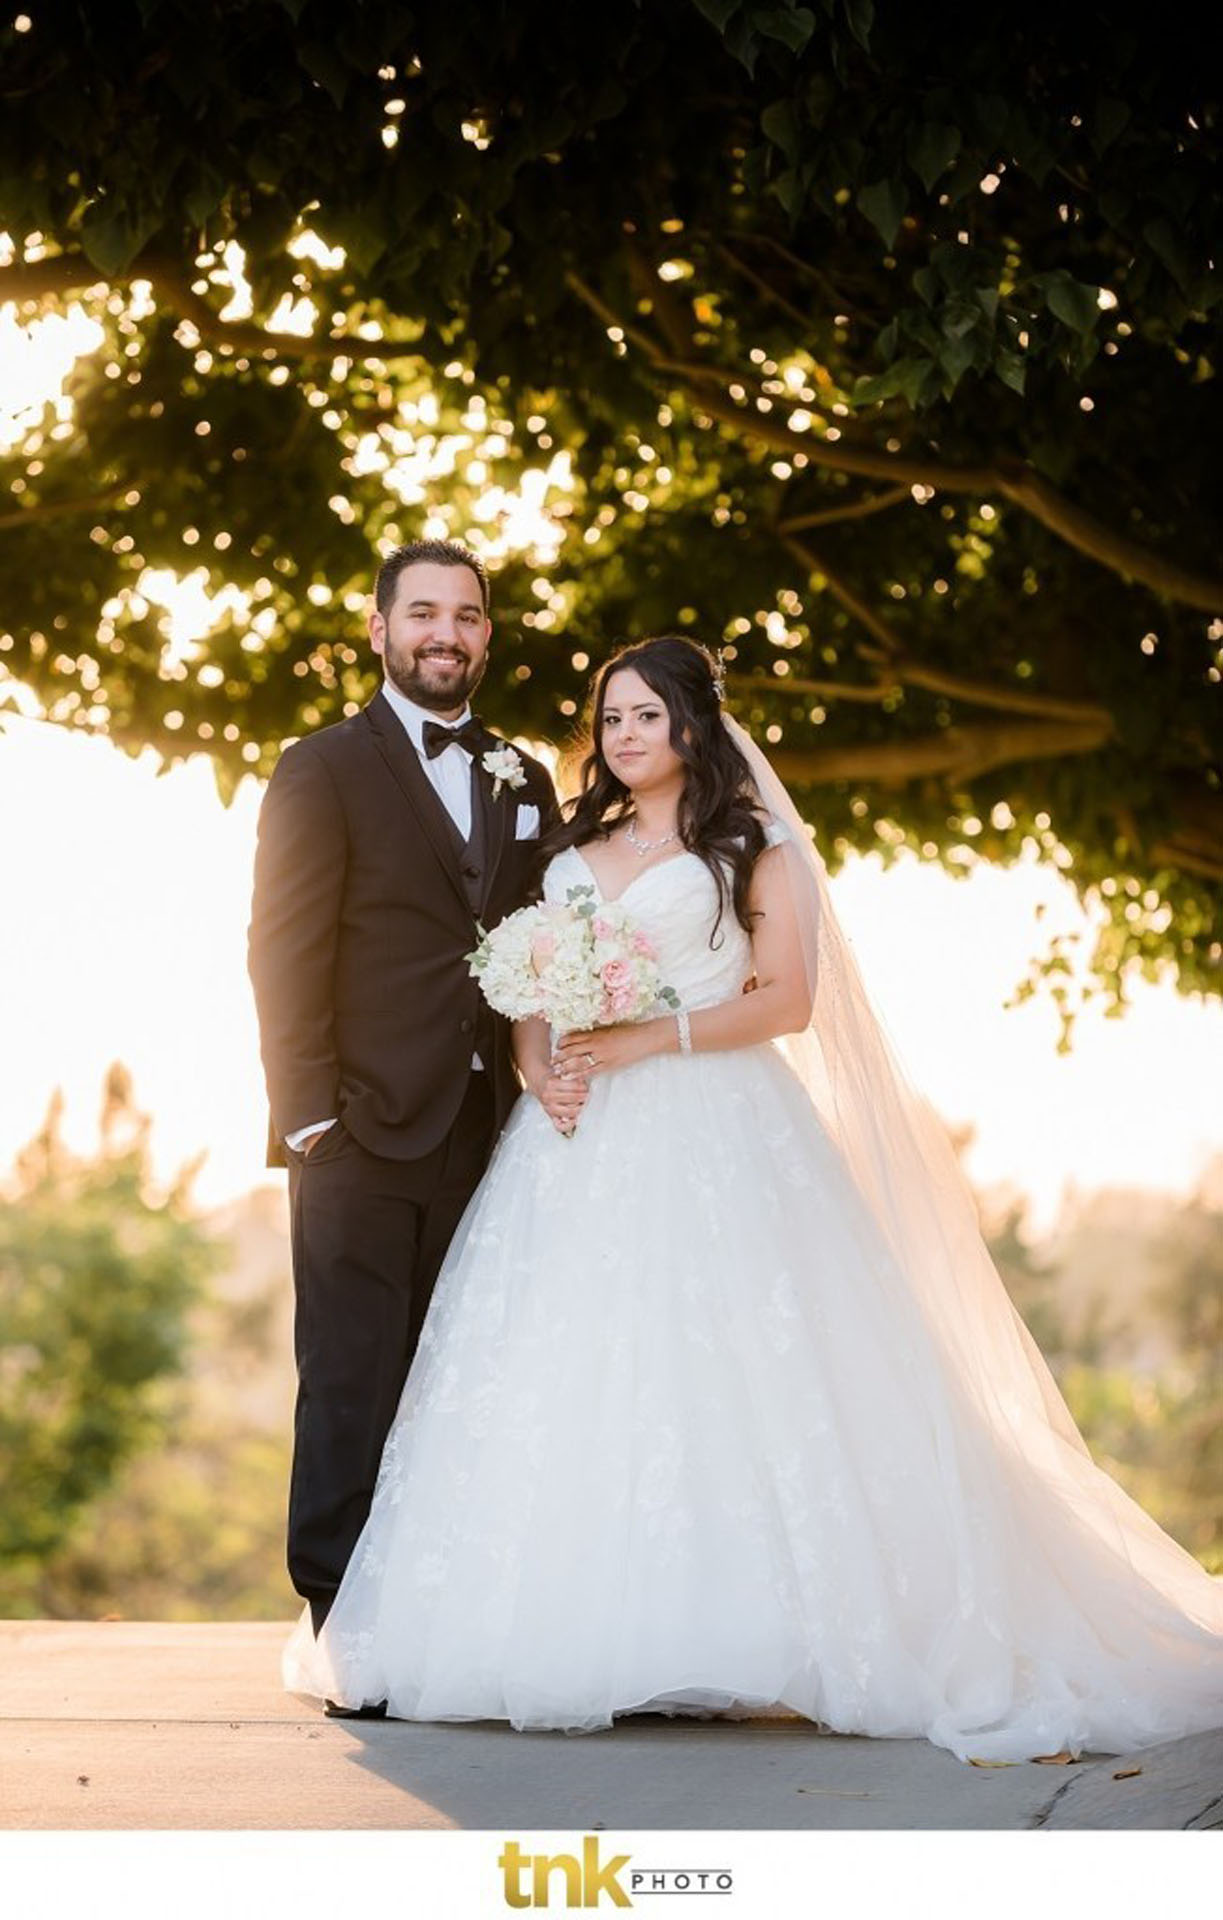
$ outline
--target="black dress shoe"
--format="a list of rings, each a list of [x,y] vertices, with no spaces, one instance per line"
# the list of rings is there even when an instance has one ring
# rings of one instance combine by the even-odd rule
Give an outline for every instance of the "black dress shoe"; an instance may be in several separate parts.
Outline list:
[[[325,1698],[324,1705],[325,1717],[344,1719],[377,1720],[385,1719],[387,1715],[387,1704],[385,1700],[378,1703],[352,1707],[346,1706]]]

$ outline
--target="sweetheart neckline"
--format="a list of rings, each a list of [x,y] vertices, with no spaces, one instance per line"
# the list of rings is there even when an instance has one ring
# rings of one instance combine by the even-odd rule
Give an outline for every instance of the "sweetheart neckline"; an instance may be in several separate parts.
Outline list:
[[[569,850],[579,859],[594,883],[602,904],[608,905],[620,903],[631,890],[652,873],[684,859],[700,858],[689,849],[670,855],[664,860],[656,862],[634,877],[614,896],[607,895],[593,867],[579,847],[575,846]]]

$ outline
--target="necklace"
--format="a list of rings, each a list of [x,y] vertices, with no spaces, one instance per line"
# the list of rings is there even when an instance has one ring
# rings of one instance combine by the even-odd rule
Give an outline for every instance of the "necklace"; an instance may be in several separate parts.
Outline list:
[[[626,829],[626,838],[636,855],[640,858],[673,842],[680,836],[677,827],[665,835],[655,840],[641,840],[637,833],[635,820],[630,820]]]

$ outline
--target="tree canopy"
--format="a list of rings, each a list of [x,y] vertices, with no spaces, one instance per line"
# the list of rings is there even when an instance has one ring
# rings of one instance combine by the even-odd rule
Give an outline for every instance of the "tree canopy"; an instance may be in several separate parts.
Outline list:
[[[1118,989],[1126,963],[1174,964],[1186,989],[1223,986],[1223,593],[1213,461],[1219,439],[1220,157],[1218,93],[1196,52],[1153,13],[1133,25],[1100,6],[988,17],[962,4],[874,10],[868,0],[647,0],[579,10],[532,1],[416,9],[390,0],[115,0],[105,8],[31,0],[1,33],[0,296],[29,318],[77,300],[99,329],[67,392],[0,457],[0,663],[58,718],[175,757],[206,750],[224,783],[269,770],[284,741],[352,710],[377,684],[361,621],[375,547],[428,530],[466,537],[493,561],[496,635],[481,708],[503,730],[562,740],[574,725],[591,666],[618,638],[678,629],[724,647],[730,704],[769,748],[835,863],[846,848],[915,848],[956,868],[1037,848],[1106,911],[1096,966]],[[232,590],[200,643],[176,647],[151,582],[162,569]]]

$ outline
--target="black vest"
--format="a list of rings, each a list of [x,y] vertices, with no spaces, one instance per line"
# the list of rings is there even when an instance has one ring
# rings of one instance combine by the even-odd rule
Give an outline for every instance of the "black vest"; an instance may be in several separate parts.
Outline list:
[[[457,850],[461,875],[474,919],[479,926],[491,876],[488,871],[491,797],[477,758],[473,756],[470,770],[471,792],[471,823],[468,837],[465,841],[444,802],[438,794],[437,801]],[[493,1039],[493,1015],[482,994],[479,998],[473,1049],[487,1066],[490,1062]]]

